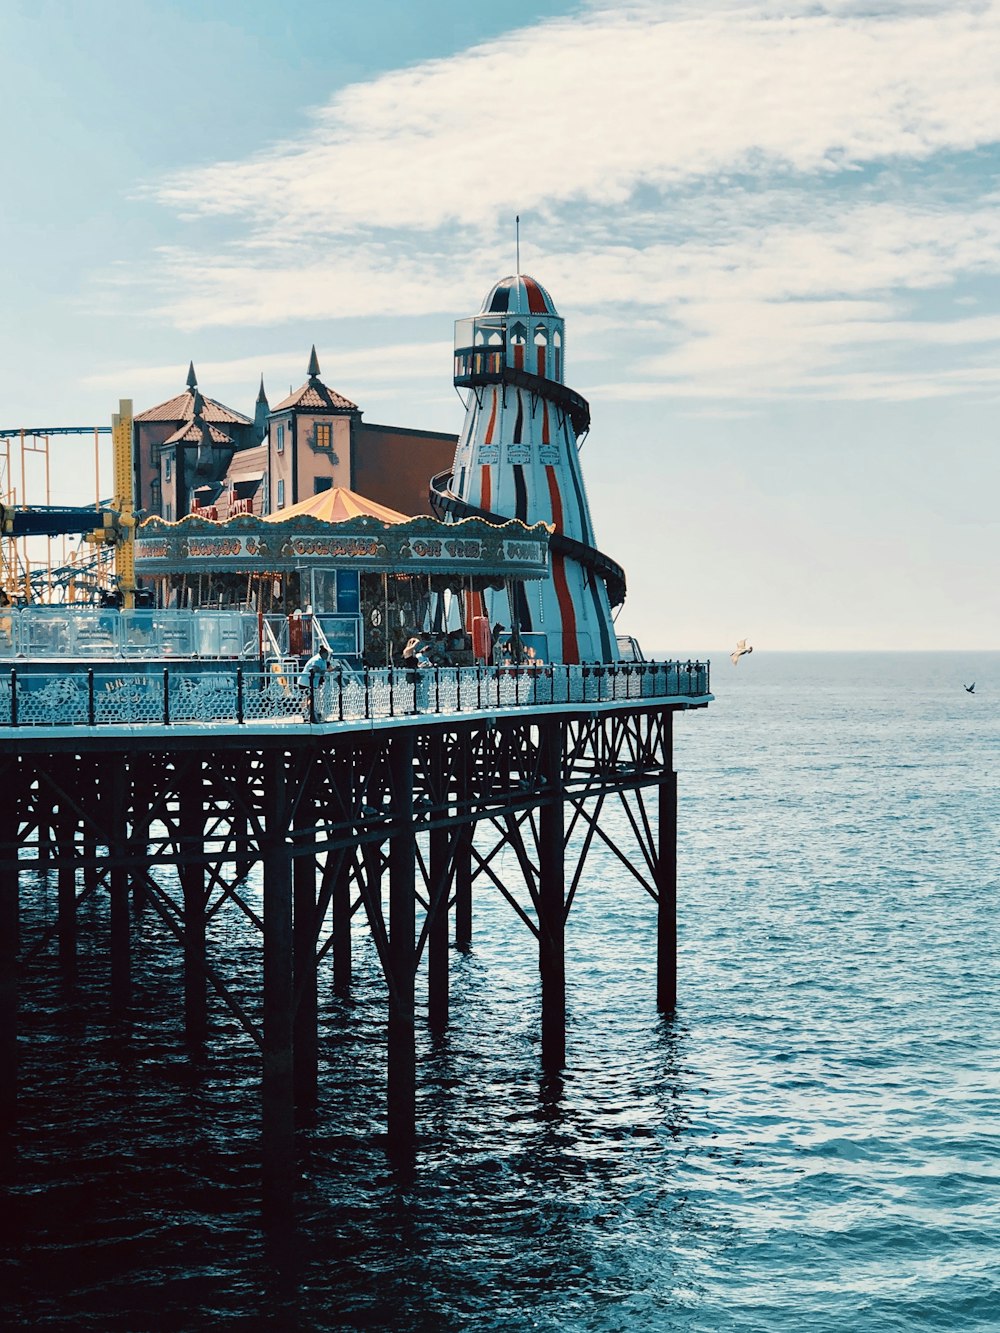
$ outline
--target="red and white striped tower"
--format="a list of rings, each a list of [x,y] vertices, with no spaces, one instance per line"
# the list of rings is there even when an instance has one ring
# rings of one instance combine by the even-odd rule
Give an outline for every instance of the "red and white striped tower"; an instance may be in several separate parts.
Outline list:
[[[550,546],[551,565],[549,579],[511,589],[507,626],[549,662],[610,662],[618,659],[611,610],[624,599],[625,583],[621,568],[597,549],[579,460],[578,437],[589,429],[590,408],[583,398],[564,384],[565,328],[547,291],[533,278],[519,274],[502,279],[489,292],[478,316],[456,322],[454,380],[457,387],[469,391],[452,473],[435,478],[432,488],[436,509],[457,519],[478,514],[500,523],[514,517],[528,524],[544,521],[555,528]],[[504,620],[487,592],[486,615]]]

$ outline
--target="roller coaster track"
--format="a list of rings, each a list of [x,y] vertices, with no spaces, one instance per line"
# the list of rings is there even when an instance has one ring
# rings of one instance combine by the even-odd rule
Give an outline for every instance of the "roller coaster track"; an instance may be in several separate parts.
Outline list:
[[[101,526],[104,514],[111,511],[89,507],[25,506],[5,506],[0,503],[0,536],[19,538],[29,536],[52,536],[82,534]]]
[[[619,564],[597,549],[558,532],[550,535],[550,549],[575,561],[602,579],[605,583],[612,609],[624,602],[626,591],[625,572]],[[460,499],[451,489],[452,471],[436,474],[430,481],[429,500],[433,510],[440,517],[450,516],[457,519],[478,518],[497,525],[508,523],[512,516],[505,516],[473,506]]]

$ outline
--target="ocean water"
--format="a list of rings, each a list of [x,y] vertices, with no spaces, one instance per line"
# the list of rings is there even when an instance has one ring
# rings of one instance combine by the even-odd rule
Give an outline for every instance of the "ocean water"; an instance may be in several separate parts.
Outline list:
[[[316,1125],[301,1134],[302,1186],[295,1232],[269,1244],[258,1229],[257,1057],[220,1011],[208,1055],[193,1063],[181,1041],[177,960],[150,919],[140,930],[141,978],[133,1024],[115,1031],[100,1016],[106,978],[101,950],[83,948],[78,1005],[63,1010],[52,966],[36,968],[27,984],[23,1126],[3,1165],[3,1326],[71,1330],[228,1328],[437,1330],[752,1331],[1000,1330],[1000,1055],[997,1018],[1000,873],[1000,654],[769,654],[759,651],[736,666],[715,657],[713,707],[678,719],[680,1006],[670,1021],[654,1009],[654,905],[613,856],[596,848],[568,922],[568,1063],[558,1079],[540,1071],[538,980],[531,937],[497,894],[477,892],[473,952],[454,955],[452,1022],[446,1039],[420,1038],[419,1147],[411,1168],[393,1164],[384,1151],[383,992],[371,944],[358,937],[354,1004],[323,994],[321,1100]],[[607,829],[625,839],[626,817],[608,807]],[[54,910],[54,882],[34,890],[43,911]],[[243,940],[215,939],[238,959]]]

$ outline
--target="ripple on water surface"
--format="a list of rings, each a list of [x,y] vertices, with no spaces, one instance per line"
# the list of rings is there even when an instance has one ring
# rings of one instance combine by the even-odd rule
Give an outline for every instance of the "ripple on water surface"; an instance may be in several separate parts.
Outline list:
[[[52,974],[40,967],[26,981],[25,1097],[16,1163],[6,1162],[4,1285],[10,1327],[100,1329],[228,1327],[537,1330],[994,1330],[1000,1327],[997,1265],[1000,1082],[995,1016],[1000,799],[1000,657],[976,660],[977,696],[957,695],[965,662],[948,656],[757,656],[716,670],[717,703],[704,715],[676,720],[680,788],[681,1006],[672,1022],[654,1015],[653,906],[637,881],[598,844],[569,919],[569,1053],[561,1078],[539,1070],[537,974],[528,933],[498,896],[477,894],[475,951],[453,957],[452,1029],[443,1041],[421,1036],[418,1157],[411,1170],[392,1165],[384,1148],[384,998],[372,945],[358,936],[355,1004],[322,996],[323,1085],[317,1127],[303,1132],[298,1230],[270,1248],[258,1232],[258,1061],[229,1017],[214,1015],[215,1043],[202,1063],[183,1055],[175,952],[151,919],[139,927],[140,991],[131,1035],[109,1029],[100,1019],[105,960],[83,944],[79,1005],[64,1009]],[[249,968],[253,947],[220,921],[213,946]],[[624,841],[628,820],[607,805],[605,830]],[[38,884],[35,898],[52,916],[55,886]]]

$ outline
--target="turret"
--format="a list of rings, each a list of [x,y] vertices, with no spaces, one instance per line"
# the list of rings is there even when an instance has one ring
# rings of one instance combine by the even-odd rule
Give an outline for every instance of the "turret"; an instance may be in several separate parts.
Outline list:
[[[530,599],[520,587],[506,613],[512,635],[538,658],[559,662],[616,661],[617,655],[611,609],[625,598],[622,569],[597,549],[578,456],[578,437],[590,428],[590,413],[585,398],[564,384],[565,326],[548,292],[534,278],[519,274],[502,279],[490,290],[477,316],[456,322],[454,380],[457,387],[471,390],[451,476],[443,487],[435,478],[436,508],[456,519],[483,513],[497,523],[514,518],[529,525],[542,520],[552,526],[550,577]],[[478,613],[503,620],[504,614],[486,595]]]

